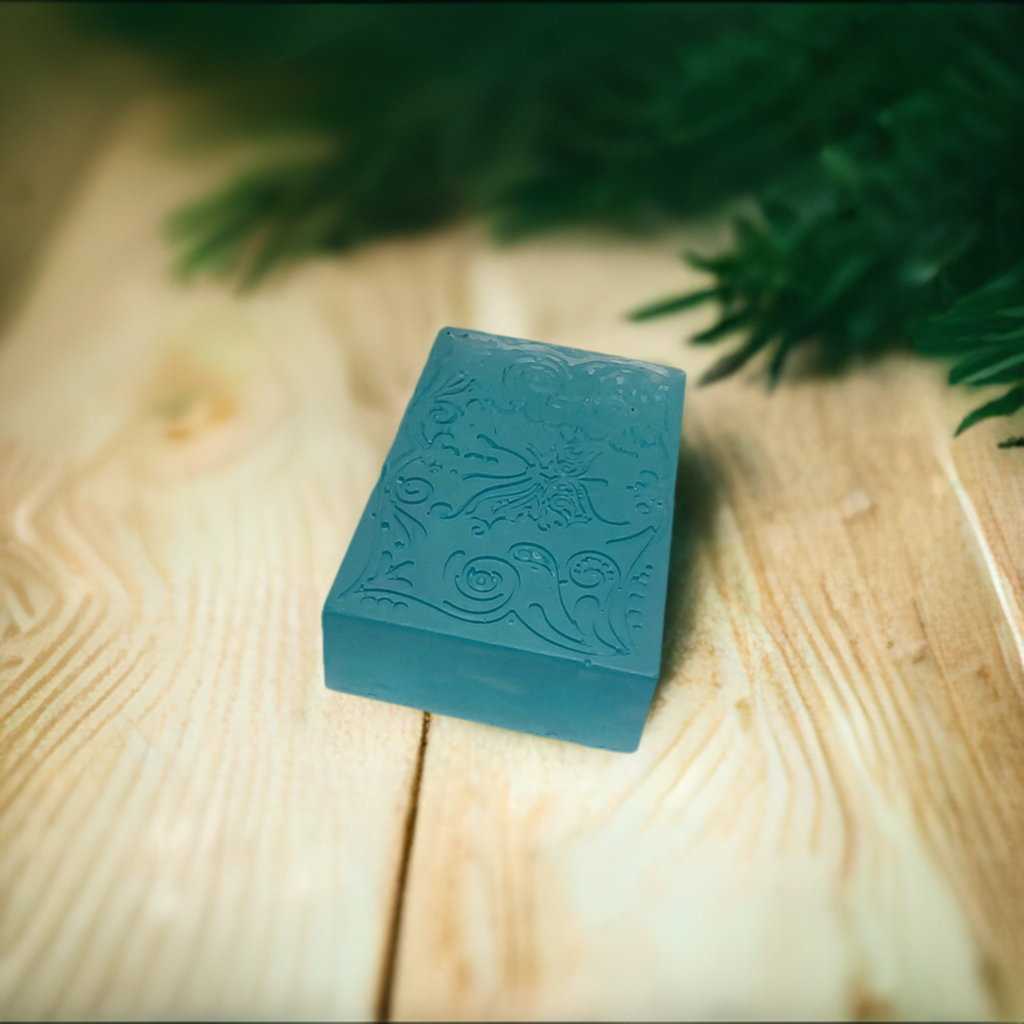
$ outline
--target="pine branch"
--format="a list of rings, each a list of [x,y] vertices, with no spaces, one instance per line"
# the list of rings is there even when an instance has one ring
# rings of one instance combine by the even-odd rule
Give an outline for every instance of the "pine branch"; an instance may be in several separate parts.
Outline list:
[[[300,234],[278,252],[280,260],[344,248],[361,241],[466,215],[490,218],[503,238],[582,222],[634,229],[697,211],[773,181],[805,165],[822,146],[864,125],[874,110],[934,77],[985,17],[960,8],[763,5],[568,5],[485,6],[236,8],[229,5],[106,5],[90,14],[106,30],[163,55],[190,82],[206,83],[238,125],[250,129],[283,125],[322,132],[334,142],[334,155],[292,167],[257,170],[196,206],[195,235],[177,232],[187,265],[197,270],[246,272],[221,249],[209,265],[202,221],[220,202],[232,210],[233,235],[273,236],[281,210],[322,227]]]
[[[949,375],[950,383],[977,387],[1004,384],[1016,385],[1001,396],[977,408],[962,421],[957,430],[958,435],[977,422],[996,416],[1009,416],[1024,407],[1024,263],[1010,273],[957,300],[949,310],[931,318],[922,325],[915,338],[918,349],[927,354],[958,358]]]
[[[1018,323],[995,330],[1022,302],[1009,296],[1024,261],[1024,13],[1011,5],[412,5],[267,6],[114,4],[88,8],[80,18],[96,29],[160,56],[189,83],[205,85],[222,115],[219,126],[251,131],[284,127],[323,135],[326,155],[286,165],[257,167],[179,214],[170,225],[183,272],[230,275],[249,285],[286,262],[465,217],[486,217],[502,238],[579,223],[640,230],[755,192],[760,212],[737,223],[735,244],[725,255],[690,259],[715,279],[708,289],[647,305],[635,319],[668,315],[707,300],[721,303],[721,320],[693,341],[714,344],[739,331],[747,336],[707,374],[714,381],[737,371],[759,352],[769,353],[769,378],[778,380],[793,350],[814,343],[824,366],[836,367],[913,338],[921,351],[956,359],[951,383],[1011,386],[960,425],[1012,410],[1021,381]]]
[[[716,340],[744,327],[751,333],[743,345],[709,372],[710,381],[721,379],[763,349],[773,350],[770,374],[776,380],[792,348],[814,341],[833,367],[913,337],[921,352],[959,358],[949,382],[975,385],[1024,382],[1024,336],[1019,317],[1024,304],[1024,196],[1019,169],[1024,165],[1024,84],[1019,67],[994,48],[975,44],[948,68],[935,88],[914,92],[880,113],[870,129],[822,151],[815,173],[767,192],[762,201],[763,221],[743,220],[736,225],[736,245],[726,256],[691,262],[715,275],[716,286],[639,311],[635,316],[684,308],[699,299],[717,298],[723,309],[718,323],[693,341]],[[1011,414],[1023,405],[1019,388],[965,418],[960,431],[988,416]]]

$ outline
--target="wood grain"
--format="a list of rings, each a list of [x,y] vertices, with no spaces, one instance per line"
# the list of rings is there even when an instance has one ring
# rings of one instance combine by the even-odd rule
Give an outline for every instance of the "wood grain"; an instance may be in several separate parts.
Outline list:
[[[717,354],[679,344],[709,313],[632,326],[621,313],[684,282],[678,248],[714,248],[724,237],[720,220],[656,242],[628,243],[580,233],[497,250],[474,228],[380,245],[343,260],[313,262],[244,298],[212,285],[183,288],[171,282],[158,226],[165,213],[218,178],[239,154],[183,162],[160,149],[170,110],[149,102],[131,113],[92,168],[0,350],[0,1015],[234,1016],[451,1018],[1018,1017],[1024,1012],[1024,478],[1020,452],[996,449],[1006,425],[984,425],[953,442],[952,429],[973,398],[948,391],[939,368],[898,355],[834,380],[799,373],[770,396],[754,374],[690,394],[685,415],[664,674],[639,753],[621,756],[434,717],[422,751],[423,715],[323,690],[319,609],[438,327],[450,323],[674,364],[695,376]]]
[[[835,381],[800,376],[772,395],[750,377],[692,393],[685,417],[674,587],[665,673],[639,753],[625,758],[441,719],[432,724],[399,952],[396,1013],[415,1018],[944,1017],[1018,1015],[1024,1006],[1024,704],[1019,623],[1023,548],[1020,454],[996,450],[993,429],[952,442],[952,430],[971,397],[947,394],[940,368],[895,357]],[[639,256],[536,247],[491,261],[491,284],[517,316],[485,320],[488,328],[654,359],[698,372],[712,355],[679,347],[675,337],[696,320],[651,328],[616,324],[615,313],[659,292],[663,276]]]
[[[188,172],[155,149],[167,119],[152,107],[133,116],[92,174],[28,305],[0,349],[0,565],[2,569],[0,777],[0,1009],[5,1017],[108,1015],[270,1015],[370,1017],[377,1005],[421,728],[415,711],[327,694],[322,677],[319,609],[384,456],[335,330],[302,300],[274,294],[241,301],[218,288],[183,290],[169,281],[159,220],[204,180],[200,167]],[[411,321],[417,337],[431,326]]]

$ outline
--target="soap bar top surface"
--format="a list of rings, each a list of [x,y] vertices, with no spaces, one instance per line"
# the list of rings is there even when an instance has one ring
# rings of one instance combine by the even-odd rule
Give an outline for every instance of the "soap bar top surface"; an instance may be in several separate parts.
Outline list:
[[[667,367],[524,340],[446,328],[439,333],[328,599],[329,611],[595,665],[650,677],[658,676],[685,374]]]

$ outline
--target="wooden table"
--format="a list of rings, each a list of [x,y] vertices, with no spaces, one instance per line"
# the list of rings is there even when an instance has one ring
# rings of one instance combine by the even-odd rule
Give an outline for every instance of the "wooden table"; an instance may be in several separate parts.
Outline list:
[[[476,227],[379,245],[344,259],[313,261],[243,297],[215,283],[185,288],[171,280],[159,226],[166,213],[221,178],[232,157],[179,159],[162,148],[168,110],[145,102],[127,116],[89,170],[0,351],[0,1015],[18,1017],[61,1015],[495,1018],[751,1016],[976,1017],[1024,1015],[1024,454],[995,447],[1013,425],[988,423],[952,441],[956,421],[979,398],[946,389],[942,367],[897,355],[833,380],[796,373],[771,396],[753,373],[690,394],[686,413],[665,671],[638,754],[611,754],[328,692],[322,681],[319,611],[437,329],[448,323],[658,361],[698,374],[718,354],[681,343],[712,311],[641,326],[624,322],[624,310],[688,284],[680,247],[715,249],[726,235],[718,222],[651,244],[578,234],[496,250]]]

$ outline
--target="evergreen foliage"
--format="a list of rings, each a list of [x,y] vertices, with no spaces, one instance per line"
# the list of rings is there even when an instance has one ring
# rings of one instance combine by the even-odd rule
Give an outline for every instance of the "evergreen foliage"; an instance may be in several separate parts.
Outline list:
[[[756,194],[758,213],[737,220],[734,246],[724,255],[689,257],[715,278],[712,287],[637,310],[636,318],[665,315],[707,300],[721,303],[720,321],[693,341],[714,342],[741,331],[744,339],[705,378],[719,380],[766,350],[773,381],[795,347],[816,341],[825,366],[835,367],[903,340],[954,362],[951,384],[1009,386],[1007,393],[975,410],[959,427],[1024,408],[1024,12],[1014,5],[958,5],[292,5],[101,5],[78,14],[89,26],[160,54],[190,82],[207,85],[236,129],[311,129],[330,141],[326,153],[278,166],[260,167],[179,213],[171,225],[186,272],[227,272],[252,285],[281,262],[463,217],[486,216],[502,238],[583,222],[641,231],[747,193]]]

